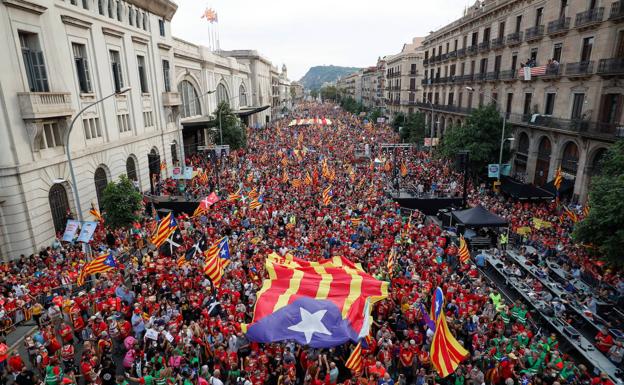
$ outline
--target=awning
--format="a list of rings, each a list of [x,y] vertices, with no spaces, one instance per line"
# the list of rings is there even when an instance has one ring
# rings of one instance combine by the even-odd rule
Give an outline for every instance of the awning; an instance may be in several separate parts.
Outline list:
[[[211,116],[199,116],[201,117],[186,119],[181,121],[181,126],[182,124],[183,129],[209,128],[218,126],[218,120],[217,120]]]
[[[561,184],[559,191],[560,194],[566,194],[570,192],[574,189],[574,185],[575,181],[571,179],[568,179],[564,177]],[[556,189],[554,185],[554,179],[544,185],[542,188],[543,189],[551,193],[552,193],[554,197],[556,194]]]
[[[239,110],[235,112],[239,117],[245,117],[256,113],[261,112],[269,108],[271,106],[269,105],[264,105],[266,106],[254,107],[248,107],[242,108]]]
[[[506,226],[508,222],[503,218],[490,212],[480,205],[470,209],[458,211],[453,211],[452,215],[456,222],[472,227],[497,227]]]
[[[522,200],[549,200],[554,197],[552,193],[534,185],[524,183],[509,177],[503,177],[501,181],[501,191],[515,199]]]

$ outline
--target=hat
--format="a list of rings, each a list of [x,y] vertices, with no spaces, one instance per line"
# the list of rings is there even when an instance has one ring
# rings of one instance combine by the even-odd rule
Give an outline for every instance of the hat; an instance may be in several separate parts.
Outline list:
[[[134,313],[136,314],[140,314],[141,313],[141,309],[137,307],[137,308],[134,309]]]
[[[511,359],[515,359],[513,360],[517,359],[517,356],[512,352],[508,354],[508,357]]]

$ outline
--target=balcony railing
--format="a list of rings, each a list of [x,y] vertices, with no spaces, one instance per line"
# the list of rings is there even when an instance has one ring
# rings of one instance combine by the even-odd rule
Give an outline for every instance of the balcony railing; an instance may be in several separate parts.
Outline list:
[[[457,56],[458,58],[462,58],[465,57],[466,53],[466,48],[461,48],[457,50]]]
[[[410,76],[416,76],[418,74],[417,70],[410,70],[409,73]]]
[[[479,44],[479,52],[484,52],[489,50],[490,48],[490,41],[485,41],[480,43]]]
[[[498,38],[492,39],[490,45],[492,49],[499,49],[504,48],[505,44],[505,39],[504,37],[500,37]]]
[[[421,81],[421,85],[427,85],[431,84],[431,79],[425,78],[424,77]]]
[[[448,53],[443,54],[441,56],[441,60],[443,61],[447,61],[448,59]]]
[[[487,75],[484,71],[483,73],[479,73],[475,74],[475,81],[484,81],[486,79],[486,75]]]
[[[424,60],[423,58],[423,66],[428,66],[429,64],[429,58],[425,58]]]
[[[491,72],[488,72],[486,76],[486,80],[489,81],[495,81],[499,80],[500,71],[495,71]]]
[[[508,34],[506,38],[507,44],[510,46],[520,44],[523,40],[523,33],[521,32],[513,32],[515,33]]]
[[[504,81],[515,80],[517,79],[517,70],[503,70],[505,71],[500,71],[499,75],[499,79]]]
[[[164,107],[169,107],[178,106],[182,104],[181,95],[177,92],[163,92],[162,95],[162,102]]]
[[[22,118],[31,120],[38,119],[44,119],[71,116],[73,112],[70,93],[62,92],[24,92],[18,94],[18,99],[21,112]]]
[[[580,133],[594,136],[598,136],[614,140],[619,134],[617,124],[613,123],[606,123],[577,119],[569,119],[557,118],[550,116],[538,114],[522,114],[512,113],[508,115],[508,121],[512,123],[538,127],[546,127],[552,129],[561,130],[571,132],[576,134]]]
[[[563,64],[558,64],[560,65],[546,65],[545,72],[543,76],[542,74],[542,79],[555,79],[560,77],[562,73],[562,68]]]
[[[565,67],[565,72],[566,76],[588,76],[593,74],[593,69],[594,61],[581,61],[583,62],[572,63],[568,63]]]
[[[532,27],[531,27],[525,30],[525,40],[528,41],[532,41],[537,40],[542,38],[544,34],[544,25],[540,25]]]
[[[453,59],[457,58],[457,51],[455,50],[456,51],[452,51],[448,53],[448,57],[449,59]]]
[[[601,75],[624,75],[624,58],[610,58],[608,59],[601,59],[599,63],[597,73]]]
[[[602,22],[603,18],[604,11],[604,7],[597,8],[591,9],[583,12],[577,13],[575,23],[575,27],[579,28],[583,27],[587,27],[598,24],[598,23]]]
[[[469,55],[473,55],[477,53],[478,49],[478,45],[472,45],[467,48],[467,54]]]
[[[611,20],[620,20],[624,19],[624,1],[622,0],[611,4],[611,8],[609,18]]]
[[[556,20],[552,21],[548,23],[547,33],[550,35],[554,35],[566,33],[569,30],[570,26],[570,17],[563,17]]]

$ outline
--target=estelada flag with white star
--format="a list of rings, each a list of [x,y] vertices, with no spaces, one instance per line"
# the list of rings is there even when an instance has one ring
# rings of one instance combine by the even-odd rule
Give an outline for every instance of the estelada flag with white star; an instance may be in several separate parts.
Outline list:
[[[343,257],[337,257],[317,262],[306,261],[289,255],[282,257],[272,254],[266,259],[266,269],[270,278],[264,280],[262,288],[258,293],[252,323],[241,325],[249,340],[266,343],[287,340],[294,340],[298,343],[316,348],[327,348],[343,344],[349,341],[356,343],[369,334],[371,320],[370,316],[373,304],[387,297],[388,293],[388,282],[380,281],[365,272],[360,265],[354,263]]]

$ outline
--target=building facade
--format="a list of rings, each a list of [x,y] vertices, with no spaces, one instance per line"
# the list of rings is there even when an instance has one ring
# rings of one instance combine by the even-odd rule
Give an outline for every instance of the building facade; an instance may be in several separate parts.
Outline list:
[[[0,257],[5,258],[30,254],[49,244],[64,227],[69,214],[77,218],[76,197],[72,188],[67,152],[71,151],[82,213],[88,221],[90,205],[98,207],[105,185],[125,173],[141,191],[149,191],[155,175],[166,177],[181,157],[181,123],[211,114],[220,100],[228,100],[235,111],[248,116],[249,123],[265,124],[271,109],[253,115],[248,112],[270,101],[269,61],[252,57],[238,59],[235,55],[217,55],[204,48],[171,37],[170,22],[178,6],[167,0],[7,0],[0,2],[0,26],[6,38],[0,41],[0,47],[5,54],[0,75],[2,134],[0,151]],[[188,138],[185,126],[185,152],[209,142],[207,132]],[[64,138],[71,128],[68,147]]]
[[[406,115],[416,112],[416,104],[422,97],[422,80],[424,73],[422,64],[424,57],[424,52],[421,48],[423,38],[415,37],[411,43],[404,44],[402,51],[396,55],[386,56],[386,105],[389,116],[394,117],[399,112]]]
[[[436,136],[441,137],[445,131],[463,122],[471,109],[493,101],[507,119],[509,132],[514,138],[513,172],[528,181],[542,186],[553,179],[555,171],[561,166],[565,178],[572,182],[574,196],[584,202],[591,176],[596,173],[599,161],[611,142],[623,135],[624,86],[622,80],[624,69],[624,6],[622,1],[570,0],[542,1],[510,0],[487,0],[475,4],[459,19],[426,37],[423,43],[425,72],[421,108],[427,115],[427,122],[436,121]]]

